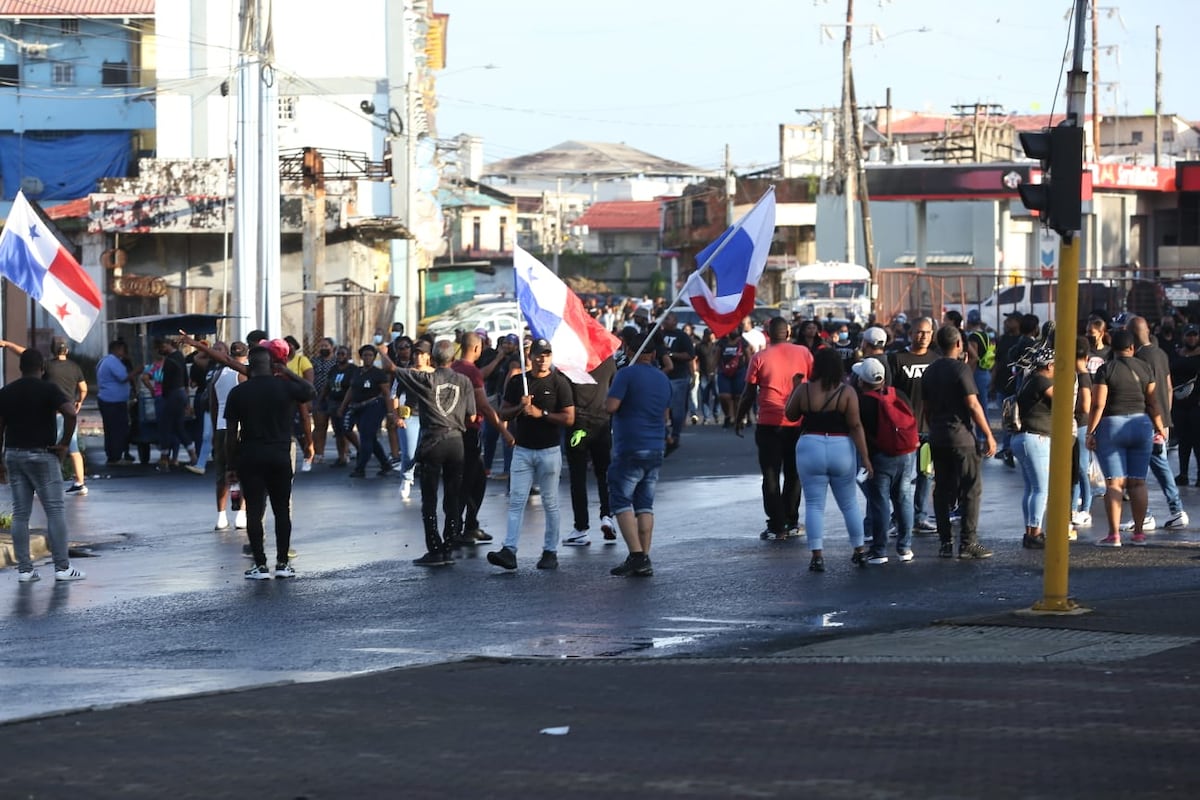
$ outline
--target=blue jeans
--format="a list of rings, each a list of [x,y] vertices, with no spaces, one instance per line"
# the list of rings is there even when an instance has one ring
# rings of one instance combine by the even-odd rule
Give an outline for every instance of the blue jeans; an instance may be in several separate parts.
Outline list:
[[[1183,505],[1173,472],[1168,464],[1165,444],[1156,448],[1152,447],[1152,451],[1149,464],[1149,469],[1159,484],[1166,500],[1171,514],[1177,514],[1183,511]],[[1156,454],[1153,449],[1159,450]]]
[[[796,449],[796,461],[803,488],[806,534],[810,550],[823,550],[823,520],[828,487],[832,490],[848,531],[851,543],[855,548],[862,547],[864,538],[863,517],[859,506],[855,476],[858,468],[858,460],[852,440],[846,436],[827,436],[819,434],[803,434],[799,439]]]
[[[933,517],[931,499],[933,483],[932,476],[917,469],[915,477],[914,502],[914,519],[918,521]]]
[[[540,489],[545,519],[544,550],[556,552],[559,541],[559,482],[562,465],[562,452],[559,446],[541,449],[533,449],[517,446],[513,450],[513,456],[509,482],[509,495],[507,528],[504,546],[516,552],[520,535],[524,512],[532,485],[535,481]]]
[[[699,381],[699,406],[702,419],[715,421],[717,417],[717,382],[715,374],[701,375]]]
[[[29,524],[34,494],[38,497],[46,514],[50,546],[56,571],[69,569],[68,538],[64,509],[64,493],[61,462],[56,454],[45,450],[8,448],[4,455],[13,501],[11,533],[19,571],[27,572],[33,569],[30,551]]]
[[[403,479],[409,481],[414,480],[416,460],[416,453],[420,431],[420,418],[415,414],[404,420],[404,427],[399,427],[397,431],[402,457],[401,469]]]
[[[1014,456],[1021,469],[1024,485],[1022,500],[1022,511],[1025,526],[1040,529],[1044,528],[1043,521],[1049,495],[1051,436],[1021,431],[1012,438],[1012,447]]]
[[[873,478],[864,485],[868,503],[869,526],[872,532],[872,549],[882,553],[886,552],[889,524],[894,509],[897,522],[898,539],[897,550],[910,550],[912,545],[912,533],[914,518],[913,494],[911,487],[916,471],[916,453],[892,456],[877,452],[872,455]]]
[[[379,441],[380,427],[385,415],[385,409],[382,399],[377,398],[367,402],[360,408],[350,412],[349,417],[359,434],[359,447],[354,471],[363,472],[373,454],[383,469],[389,467],[388,459]]]
[[[691,377],[678,379],[671,379],[671,398],[670,403],[671,425],[671,437],[678,442],[687,414],[688,400],[691,382]]]
[[[1153,435],[1153,426],[1145,412],[1127,415],[1104,416],[1095,430],[1096,451],[1105,479],[1130,478],[1145,480],[1150,467]]]
[[[1076,438],[1077,444],[1077,466],[1079,474],[1072,491],[1072,511],[1089,512],[1093,497],[1092,488],[1089,475],[1090,463],[1092,455],[1086,446],[1086,425],[1079,425]]]
[[[616,454],[608,469],[608,476],[611,510],[614,515],[632,510],[636,515],[653,512],[653,505],[655,490],[664,456],[663,450],[647,450]]]

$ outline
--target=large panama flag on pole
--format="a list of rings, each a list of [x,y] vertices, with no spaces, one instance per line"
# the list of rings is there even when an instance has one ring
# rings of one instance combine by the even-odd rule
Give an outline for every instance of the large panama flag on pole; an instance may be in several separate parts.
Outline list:
[[[579,297],[561,280],[535,257],[517,245],[514,250],[514,267],[516,295],[520,309],[533,335],[547,340],[551,343],[554,366],[576,384],[594,384],[596,380],[588,373],[615,352],[620,342],[585,310]]]
[[[70,338],[81,343],[98,317],[102,303],[101,295],[96,285],[66,248],[62,245],[48,223],[40,217],[22,193],[18,192],[0,238],[0,274],[37,301],[56,319]]]
[[[693,308],[718,338],[735,329],[754,308],[757,284],[765,267],[775,226],[775,193],[772,185],[750,211],[695,257],[700,265],[692,274],[681,291],[681,296],[689,301]],[[700,275],[709,266],[715,279],[715,290],[709,288]]]

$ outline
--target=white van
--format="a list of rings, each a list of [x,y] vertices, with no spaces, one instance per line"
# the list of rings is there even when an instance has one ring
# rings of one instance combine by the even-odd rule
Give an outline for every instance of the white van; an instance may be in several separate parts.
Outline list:
[[[952,309],[959,311],[965,319],[970,310],[979,310],[983,322],[993,329],[1001,330],[1005,316],[1010,313],[1035,314],[1041,323],[1054,319],[1057,282],[1052,280],[1039,280],[1002,287],[980,302],[961,305],[948,305],[943,308],[943,313]],[[1095,279],[1083,279],[1079,283],[1078,317],[1083,320],[1092,309],[1119,309],[1124,307],[1120,297],[1121,290],[1115,281]]]

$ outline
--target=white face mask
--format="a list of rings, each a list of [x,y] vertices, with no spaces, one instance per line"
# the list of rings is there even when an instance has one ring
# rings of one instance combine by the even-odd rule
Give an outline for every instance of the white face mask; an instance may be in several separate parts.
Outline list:
[[[373,343],[377,345],[382,343],[384,337],[380,334],[376,334],[373,338]]]
[[[391,341],[395,341],[402,335],[400,331],[392,331],[390,335]]]

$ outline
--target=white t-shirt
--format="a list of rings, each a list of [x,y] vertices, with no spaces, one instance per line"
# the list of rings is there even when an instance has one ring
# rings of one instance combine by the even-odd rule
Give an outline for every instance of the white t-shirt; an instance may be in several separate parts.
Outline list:
[[[217,417],[216,422],[216,430],[226,430],[225,409],[226,401],[230,392],[239,383],[240,373],[230,367],[223,367],[217,375],[213,385],[213,390],[217,405],[216,406]]]

